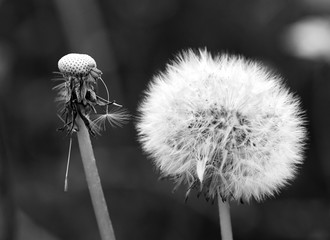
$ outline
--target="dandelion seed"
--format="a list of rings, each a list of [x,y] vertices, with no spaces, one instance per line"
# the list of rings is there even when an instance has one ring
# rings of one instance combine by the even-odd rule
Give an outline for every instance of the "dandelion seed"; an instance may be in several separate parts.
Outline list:
[[[99,128],[105,130],[106,128],[106,122],[107,122],[113,127],[121,127],[125,124],[127,123],[130,118],[130,116],[126,110],[124,109],[114,109],[107,113],[103,114],[99,114],[97,118],[93,121],[95,125],[99,126]]]
[[[260,64],[240,57],[225,54],[213,57],[206,51],[199,52],[187,51],[178,56],[176,60],[170,63],[164,72],[154,77],[149,86],[144,99],[139,107],[140,114],[137,125],[139,139],[145,152],[151,156],[155,164],[160,170],[163,176],[172,178],[179,184],[186,183],[189,189],[187,195],[192,187],[205,194],[205,198],[213,200],[218,195],[225,200],[240,200],[248,202],[252,198],[260,200],[277,192],[295,176],[297,166],[302,163],[302,156],[305,134],[304,122],[298,99],[282,84],[282,79]]]

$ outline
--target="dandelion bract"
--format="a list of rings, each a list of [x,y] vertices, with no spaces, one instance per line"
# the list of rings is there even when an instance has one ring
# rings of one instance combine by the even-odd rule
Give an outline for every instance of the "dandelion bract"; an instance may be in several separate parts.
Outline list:
[[[302,163],[302,154],[305,134],[304,123],[299,101],[284,85],[281,77],[273,73],[261,64],[241,57],[224,54],[213,57],[205,49],[196,53],[190,50],[179,55],[174,61],[167,65],[166,70],[153,78],[139,107],[139,116],[137,127],[139,138],[143,148],[151,157],[163,176],[173,179],[177,185],[184,184],[188,186],[187,195],[191,189],[195,189],[204,194],[207,199],[214,199],[218,194],[225,200],[233,199],[247,201],[253,198],[260,200],[267,196],[272,195],[285,185],[294,177],[298,165]]]

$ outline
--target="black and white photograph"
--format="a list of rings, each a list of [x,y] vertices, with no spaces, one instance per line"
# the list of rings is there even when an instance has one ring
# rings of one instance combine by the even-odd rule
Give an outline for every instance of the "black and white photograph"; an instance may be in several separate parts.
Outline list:
[[[0,240],[330,240],[330,0],[55,0],[0,0]]]

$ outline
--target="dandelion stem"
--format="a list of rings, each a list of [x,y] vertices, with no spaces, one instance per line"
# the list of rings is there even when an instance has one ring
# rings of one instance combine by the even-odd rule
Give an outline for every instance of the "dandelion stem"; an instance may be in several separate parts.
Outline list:
[[[76,120],[79,130],[77,134],[78,141],[83,163],[87,182],[91,197],[101,237],[102,240],[115,240],[114,232],[108,211],[102,188],[100,178],[98,172],[94,155],[89,134],[87,129],[81,118],[77,116],[77,120]]]
[[[221,197],[218,193],[218,201],[219,213],[220,221],[221,235],[221,239],[224,240],[233,240],[232,228],[231,225],[230,208],[228,200],[224,202],[223,202]]]

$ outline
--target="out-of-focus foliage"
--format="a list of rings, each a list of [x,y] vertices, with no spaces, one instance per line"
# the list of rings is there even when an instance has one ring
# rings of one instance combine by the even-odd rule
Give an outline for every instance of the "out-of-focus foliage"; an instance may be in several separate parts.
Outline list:
[[[270,199],[260,204],[240,205],[232,204],[234,239],[330,239],[330,217],[329,213],[330,181],[330,64],[327,58],[307,58],[288,49],[288,29],[306,18],[317,17],[329,22],[330,4],[325,0],[250,0],[207,0],[203,1],[193,0],[100,0],[96,1],[80,0],[55,0],[51,1],[35,0],[1,0],[0,5],[0,81],[1,111],[5,132],[1,133],[8,149],[7,159],[1,158],[1,163],[8,162],[6,178],[11,191],[5,192],[0,188],[0,209],[13,206],[3,199],[10,197],[17,213],[12,228],[16,239],[99,239],[96,223],[85,181],[77,144],[74,138],[69,178],[69,193],[63,193],[64,176],[69,138],[55,130],[62,124],[56,114],[55,92],[50,89],[57,84],[51,81],[57,68],[57,61],[64,55],[70,52],[87,53],[95,59],[110,90],[111,99],[123,104],[134,116],[137,104],[151,76],[164,69],[166,62],[182,49],[204,47],[210,51],[235,53],[263,61],[284,76],[287,85],[300,96],[306,115],[309,137],[305,163],[301,167],[297,178],[274,199]],[[112,129],[93,139],[97,161],[116,235],[118,240],[133,239],[220,239],[217,206],[193,197],[184,205],[184,188],[172,195],[172,183],[167,181],[157,181],[158,174],[137,143],[133,117],[131,123],[121,128]],[[8,220],[0,214],[0,223]],[[311,40],[310,45],[317,44]]]

